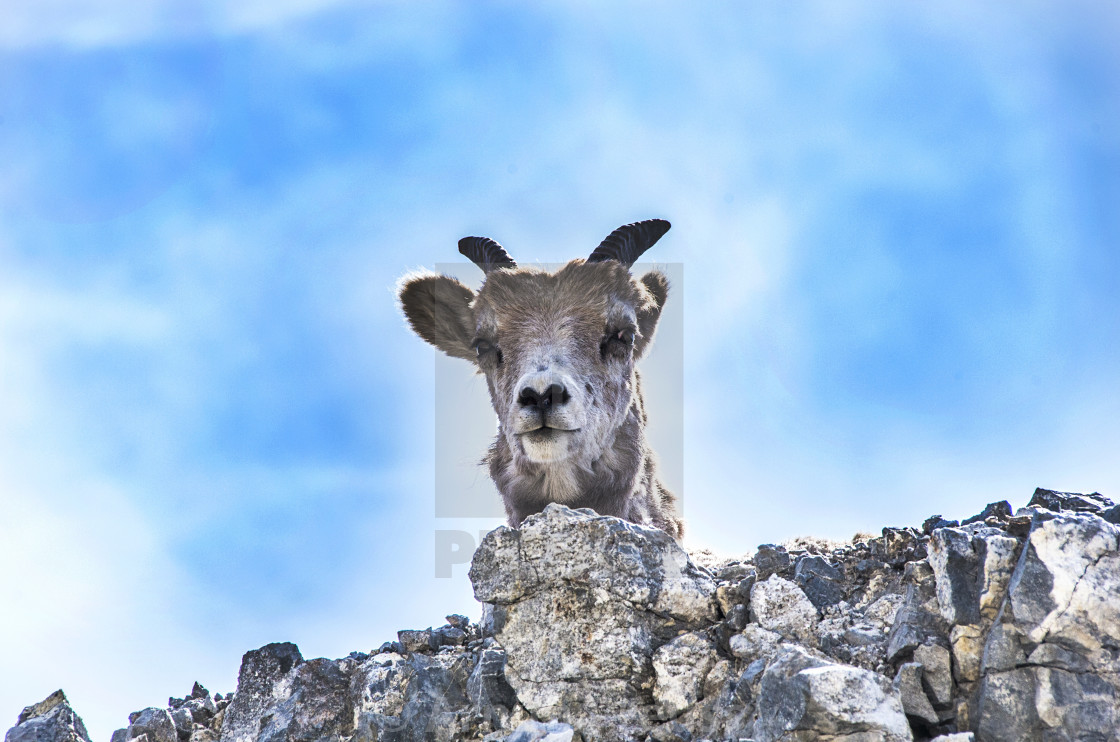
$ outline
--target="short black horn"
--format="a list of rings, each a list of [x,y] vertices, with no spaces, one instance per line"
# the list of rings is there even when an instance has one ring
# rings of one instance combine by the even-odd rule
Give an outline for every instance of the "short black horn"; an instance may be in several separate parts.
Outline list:
[[[483,237],[465,237],[458,241],[459,252],[468,258],[477,265],[486,273],[499,268],[516,268],[516,263],[499,243],[489,238]]]
[[[671,225],[668,221],[660,219],[651,219],[622,226],[610,234],[590,255],[586,262],[601,262],[607,260],[616,260],[628,268],[669,230]]]

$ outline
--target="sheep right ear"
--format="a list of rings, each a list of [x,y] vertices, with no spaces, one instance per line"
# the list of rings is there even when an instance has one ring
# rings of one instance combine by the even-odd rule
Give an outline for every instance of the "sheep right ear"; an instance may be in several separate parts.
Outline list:
[[[467,286],[448,276],[430,274],[414,277],[407,277],[402,281],[399,291],[399,299],[404,313],[413,330],[423,339],[448,355],[476,362],[476,352],[471,348],[475,331],[470,305],[475,295]]]

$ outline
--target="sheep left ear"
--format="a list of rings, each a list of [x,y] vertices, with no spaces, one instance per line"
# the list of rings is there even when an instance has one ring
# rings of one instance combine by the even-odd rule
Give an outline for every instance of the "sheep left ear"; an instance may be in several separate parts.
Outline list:
[[[399,298],[402,310],[414,331],[423,339],[448,355],[476,362],[476,354],[471,347],[474,327],[470,307],[475,295],[470,289],[455,279],[447,276],[431,274],[405,277],[399,288]]]
[[[634,359],[636,360],[643,356],[653,339],[661,313],[668,295],[669,283],[665,275],[659,271],[654,270],[647,273],[641,277],[640,282],[649,294],[648,301],[637,308],[637,321],[640,337],[636,340],[634,350]]]

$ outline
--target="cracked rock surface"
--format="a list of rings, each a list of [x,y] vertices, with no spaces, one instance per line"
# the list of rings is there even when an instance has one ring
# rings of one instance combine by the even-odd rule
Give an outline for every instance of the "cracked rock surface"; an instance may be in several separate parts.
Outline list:
[[[918,528],[884,528],[881,536],[838,545],[810,539],[761,546],[751,557],[721,560],[702,552],[690,555],[661,531],[553,504],[515,529],[498,528],[484,539],[469,570],[483,620],[451,615],[444,626],[400,631],[395,641],[338,660],[305,659],[293,643],[270,644],[244,654],[235,694],[212,694],[196,682],[189,696],[131,713],[109,742],[345,742],[444,740],[579,742],[585,740],[812,742],[889,740],[1013,742],[1120,741],[1120,512],[1107,497],[1040,490],[1017,512],[1006,502],[991,503],[976,515],[953,520],[935,514]],[[91,742],[81,721],[60,690],[22,712],[4,742]]]

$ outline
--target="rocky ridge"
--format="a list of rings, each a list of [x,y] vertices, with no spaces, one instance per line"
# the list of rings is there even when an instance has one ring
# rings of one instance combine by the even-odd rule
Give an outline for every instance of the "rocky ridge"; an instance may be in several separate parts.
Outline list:
[[[516,529],[498,528],[484,538],[469,573],[483,610],[480,622],[453,614],[442,627],[399,632],[396,641],[337,660],[304,659],[295,644],[271,644],[244,655],[235,694],[213,696],[197,683],[188,697],[133,713],[110,742],[368,742],[387,740],[479,740],[513,742],[589,740],[742,740],[803,742],[893,740],[1120,740],[1120,509],[1105,497],[1040,490],[1016,513],[1003,501],[962,522],[932,517],[919,528],[884,528],[880,536],[837,546],[805,540],[785,546],[762,545],[751,558],[724,560],[687,552],[662,532],[554,504]],[[23,711],[4,742],[90,742],[81,720],[60,691]]]

